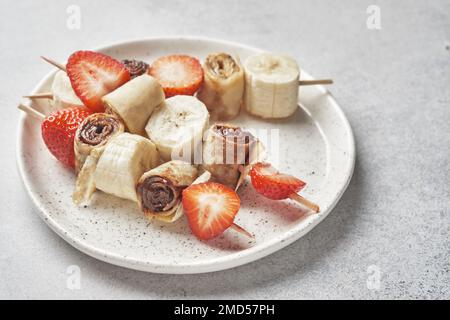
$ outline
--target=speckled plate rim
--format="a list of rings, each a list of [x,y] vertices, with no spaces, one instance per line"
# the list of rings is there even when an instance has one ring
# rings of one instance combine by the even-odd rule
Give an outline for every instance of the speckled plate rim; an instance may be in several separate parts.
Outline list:
[[[26,114],[21,114],[18,125],[17,136],[16,160],[19,172],[25,188],[37,209],[40,216],[51,229],[71,245],[86,254],[105,262],[128,268],[147,272],[173,274],[187,274],[202,273],[218,271],[240,266],[259,259],[286,247],[306,234],[322,221],[334,208],[345,191],[353,174],[356,156],[354,136],[350,125],[343,111],[331,93],[321,86],[320,90],[327,94],[327,98],[334,108],[348,133],[347,150],[350,162],[346,169],[346,180],[340,189],[333,202],[327,209],[314,216],[306,227],[295,227],[265,242],[263,246],[256,246],[237,253],[232,253],[226,256],[209,259],[205,261],[173,264],[153,263],[119,255],[92,246],[88,242],[70,234],[54,219],[47,212],[44,204],[34,191],[21,156],[22,152],[23,130],[26,118]],[[96,51],[110,50],[117,46],[131,45],[141,42],[187,40],[213,42],[217,44],[240,47],[248,50],[260,52],[264,50],[239,43],[205,37],[169,36],[156,37],[122,41],[92,49]],[[43,85],[54,75],[56,71],[51,71],[37,85],[31,94],[38,92]],[[302,74],[306,75],[306,78],[311,78],[303,69]]]

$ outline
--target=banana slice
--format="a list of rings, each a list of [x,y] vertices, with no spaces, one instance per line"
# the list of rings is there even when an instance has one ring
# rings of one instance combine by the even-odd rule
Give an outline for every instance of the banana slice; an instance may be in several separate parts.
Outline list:
[[[69,78],[65,71],[59,71],[55,74],[51,89],[52,95],[52,99],[50,104],[52,107],[53,111],[75,106],[83,107],[84,105],[74,92]]]
[[[143,173],[159,165],[159,155],[154,144],[148,139],[141,136],[128,133],[122,133],[109,142],[99,160],[94,175],[94,179],[96,188],[106,193],[114,195],[121,198],[137,201],[136,188],[136,184]]]
[[[234,58],[228,54],[224,53],[214,53],[207,56],[203,67],[205,74],[203,86],[197,94],[198,99],[202,101],[207,107],[213,120],[229,120],[236,117],[239,113],[244,91],[244,72],[239,60]]]
[[[174,160],[163,164],[143,174],[139,180],[136,188],[139,208],[143,211],[146,217],[168,222],[173,222],[180,218],[183,213],[181,201],[181,196],[182,190],[190,185],[197,178],[198,172],[197,167],[189,163],[177,160]]]
[[[75,165],[76,173],[79,173],[86,159],[94,148],[99,149],[104,149],[107,142],[114,137],[124,132],[125,126],[121,119],[116,116],[117,115],[102,113],[97,113],[89,116],[81,123],[76,132],[74,141],[75,161]]]
[[[145,129],[149,137],[156,145],[163,161],[169,161],[172,159],[182,159],[190,163],[195,157],[195,153],[201,144],[204,132],[209,124],[209,114],[204,104],[196,98],[192,96],[178,95],[167,99],[156,109],[150,118]],[[201,153],[198,158],[201,158]]]
[[[250,165],[261,159],[264,153],[264,149],[261,142],[249,132],[239,127],[226,124],[215,124],[207,131],[203,146],[203,168],[211,173],[211,180],[228,186],[233,189],[237,190],[244,180],[248,173]]]
[[[245,83],[244,104],[247,111],[253,115],[268,119],[286,118],[293,114],[298,108],[298,90],[300,73],[298,65],[294,59],[288,56],[265,53],[260,53],[248,57],[244,64],[245,74]]]
[[[107,95],[105,95],[102,99],[107,109],[118,115],[124,122],[129,132],[135,134],[144,135],[145,133],[144,128],[148,120],[154,109],[164,101],[164,92],[159,82],[148,74],[144,74],[131,80]]]

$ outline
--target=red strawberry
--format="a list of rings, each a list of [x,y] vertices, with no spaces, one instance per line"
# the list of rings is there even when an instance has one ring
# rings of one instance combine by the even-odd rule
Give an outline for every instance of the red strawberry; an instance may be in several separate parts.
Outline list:
[[[298,192],[306,185],[306,183],[290,175],[280,173],[268,163],[257,163],[252,168],[250,172],[251,180],[253,186],[257,192],[270,199],[277,200],[285,199]]]
[[[75,132],[83,120],[92,113],[88,108],[72,107],[71,108],[63,109],[52,113],[44,119],[41,126],[41,130],[43,139],[50,152],[60,161],[65,165],[71,167],[75,167],[74,142]]]
[[[164,90],[166,98],[176,95],[194,95],[201,85],[203,80],[203,69],[199,61],[192,57],[185,55],[172,55],[168,56],[165,56],[158,59],[152,64],[149,73],[159,81]]]
[[[182,201],[183,207],[189,222],[190,227],[195,236],[202,240],[207,240],[215,237],[221,234],[232,225],[235,217],[240,207],[240,200],[236,192],[230,188],[221,184],[212,182],[207,182],[198,184],[192,185],[184,190],[182,194]]]
[[[130,80],[130,73],[124,64],[106,55],[100,53],[89,51],[77,51],[70,56],[66,65],[67,73],[70,79],[73,89],[82,102],[90,109],[95,112],[102,112],[104,108],[101,98]]]

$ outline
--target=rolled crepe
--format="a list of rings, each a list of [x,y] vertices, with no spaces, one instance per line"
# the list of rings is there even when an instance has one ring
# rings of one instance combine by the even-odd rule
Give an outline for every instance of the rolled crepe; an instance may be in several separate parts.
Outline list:
[[[122,120],[115,115],[103,113],[96,113],[89,116],[81,123],[76,132],[75,137],[74,149],[75,153],[75,165],[76,173],[78,174],[85,163],[86,159],[95,147],[101,153],[105,147],[107,142],[114,137],[124,132],[124,124]]]
[[[203,145],[203,168],[211,173],[211,180],[228,186],[233,189],[238,189],[248,173],[249,165],[257,161],[261,156],[263,152],[262,143],[249,132],[239,127],[226,124],[215,124],[207,132]]]
[[[102,100],[106,107],[107,111],[114,113],[120,117],[124,122],[129,132],[134,134],[145,135],[145,130],[144,129],[147,122],[154,109],[164,101],[164,92],[159,82],[148,74],[143,74],[131,80],[112,92],[104,96]]]
[[[136,188],[139,207],[146,217],[168,222],[175,222],[183,213],[181,201],[181,196],[182,190],[192,184],[198,175],[198,170],[195,166],[183,161],[175,160],[163,164],[143,174],[139,180]]]
[[[207,57],[203,67],[205,76],[203,85],[197,95],[198,99],[202,101],[207,107],[210,113],[211,119],[216,120],[229,120],[237,116],[239,113],[244,91],[244,86],[245,82],[243,69],[239,61],[228,54],[224,53],[212,53]]]

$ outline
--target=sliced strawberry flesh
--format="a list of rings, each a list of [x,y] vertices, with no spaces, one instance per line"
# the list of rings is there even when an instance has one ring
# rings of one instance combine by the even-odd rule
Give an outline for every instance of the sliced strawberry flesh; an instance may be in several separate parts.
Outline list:
[[[193,185],[184,190],[182,199],[183,207],[188,218],[189,224],[194,234],[201,240],[207,240],[215,237],[221,234],[232,225],[240,206],[240,200],[235,191],[223,185],[211,182],[204,183]]]
[[[77,51],[69,57],[67,65],[67,72],[74,90],[77,95],[87,107],[94,111],[98,112],[104,109],[101,99],[103,96],[115,90],[126,82],[130,80],[130,73],[122,63],[106,55],[100,53],[89,51]]]
[[[199,61],[192,57],[185,55],[171,55],[162,57],[156,60],[152,65],[149,72],[153,76],[158,80],[163,87],[166,97],[168,97],[180,94],[189,95],[193,95],[199,88],[203,80],[203,70]]]
[[[306,183],[293,176],[281,173],[268,163],[256,163],[253,167],[250,173],[252,184],[255,189],[261,194],[268,198],[276,200],[286,199],[292,195],[290,194],[296,193],[303,189]]]

